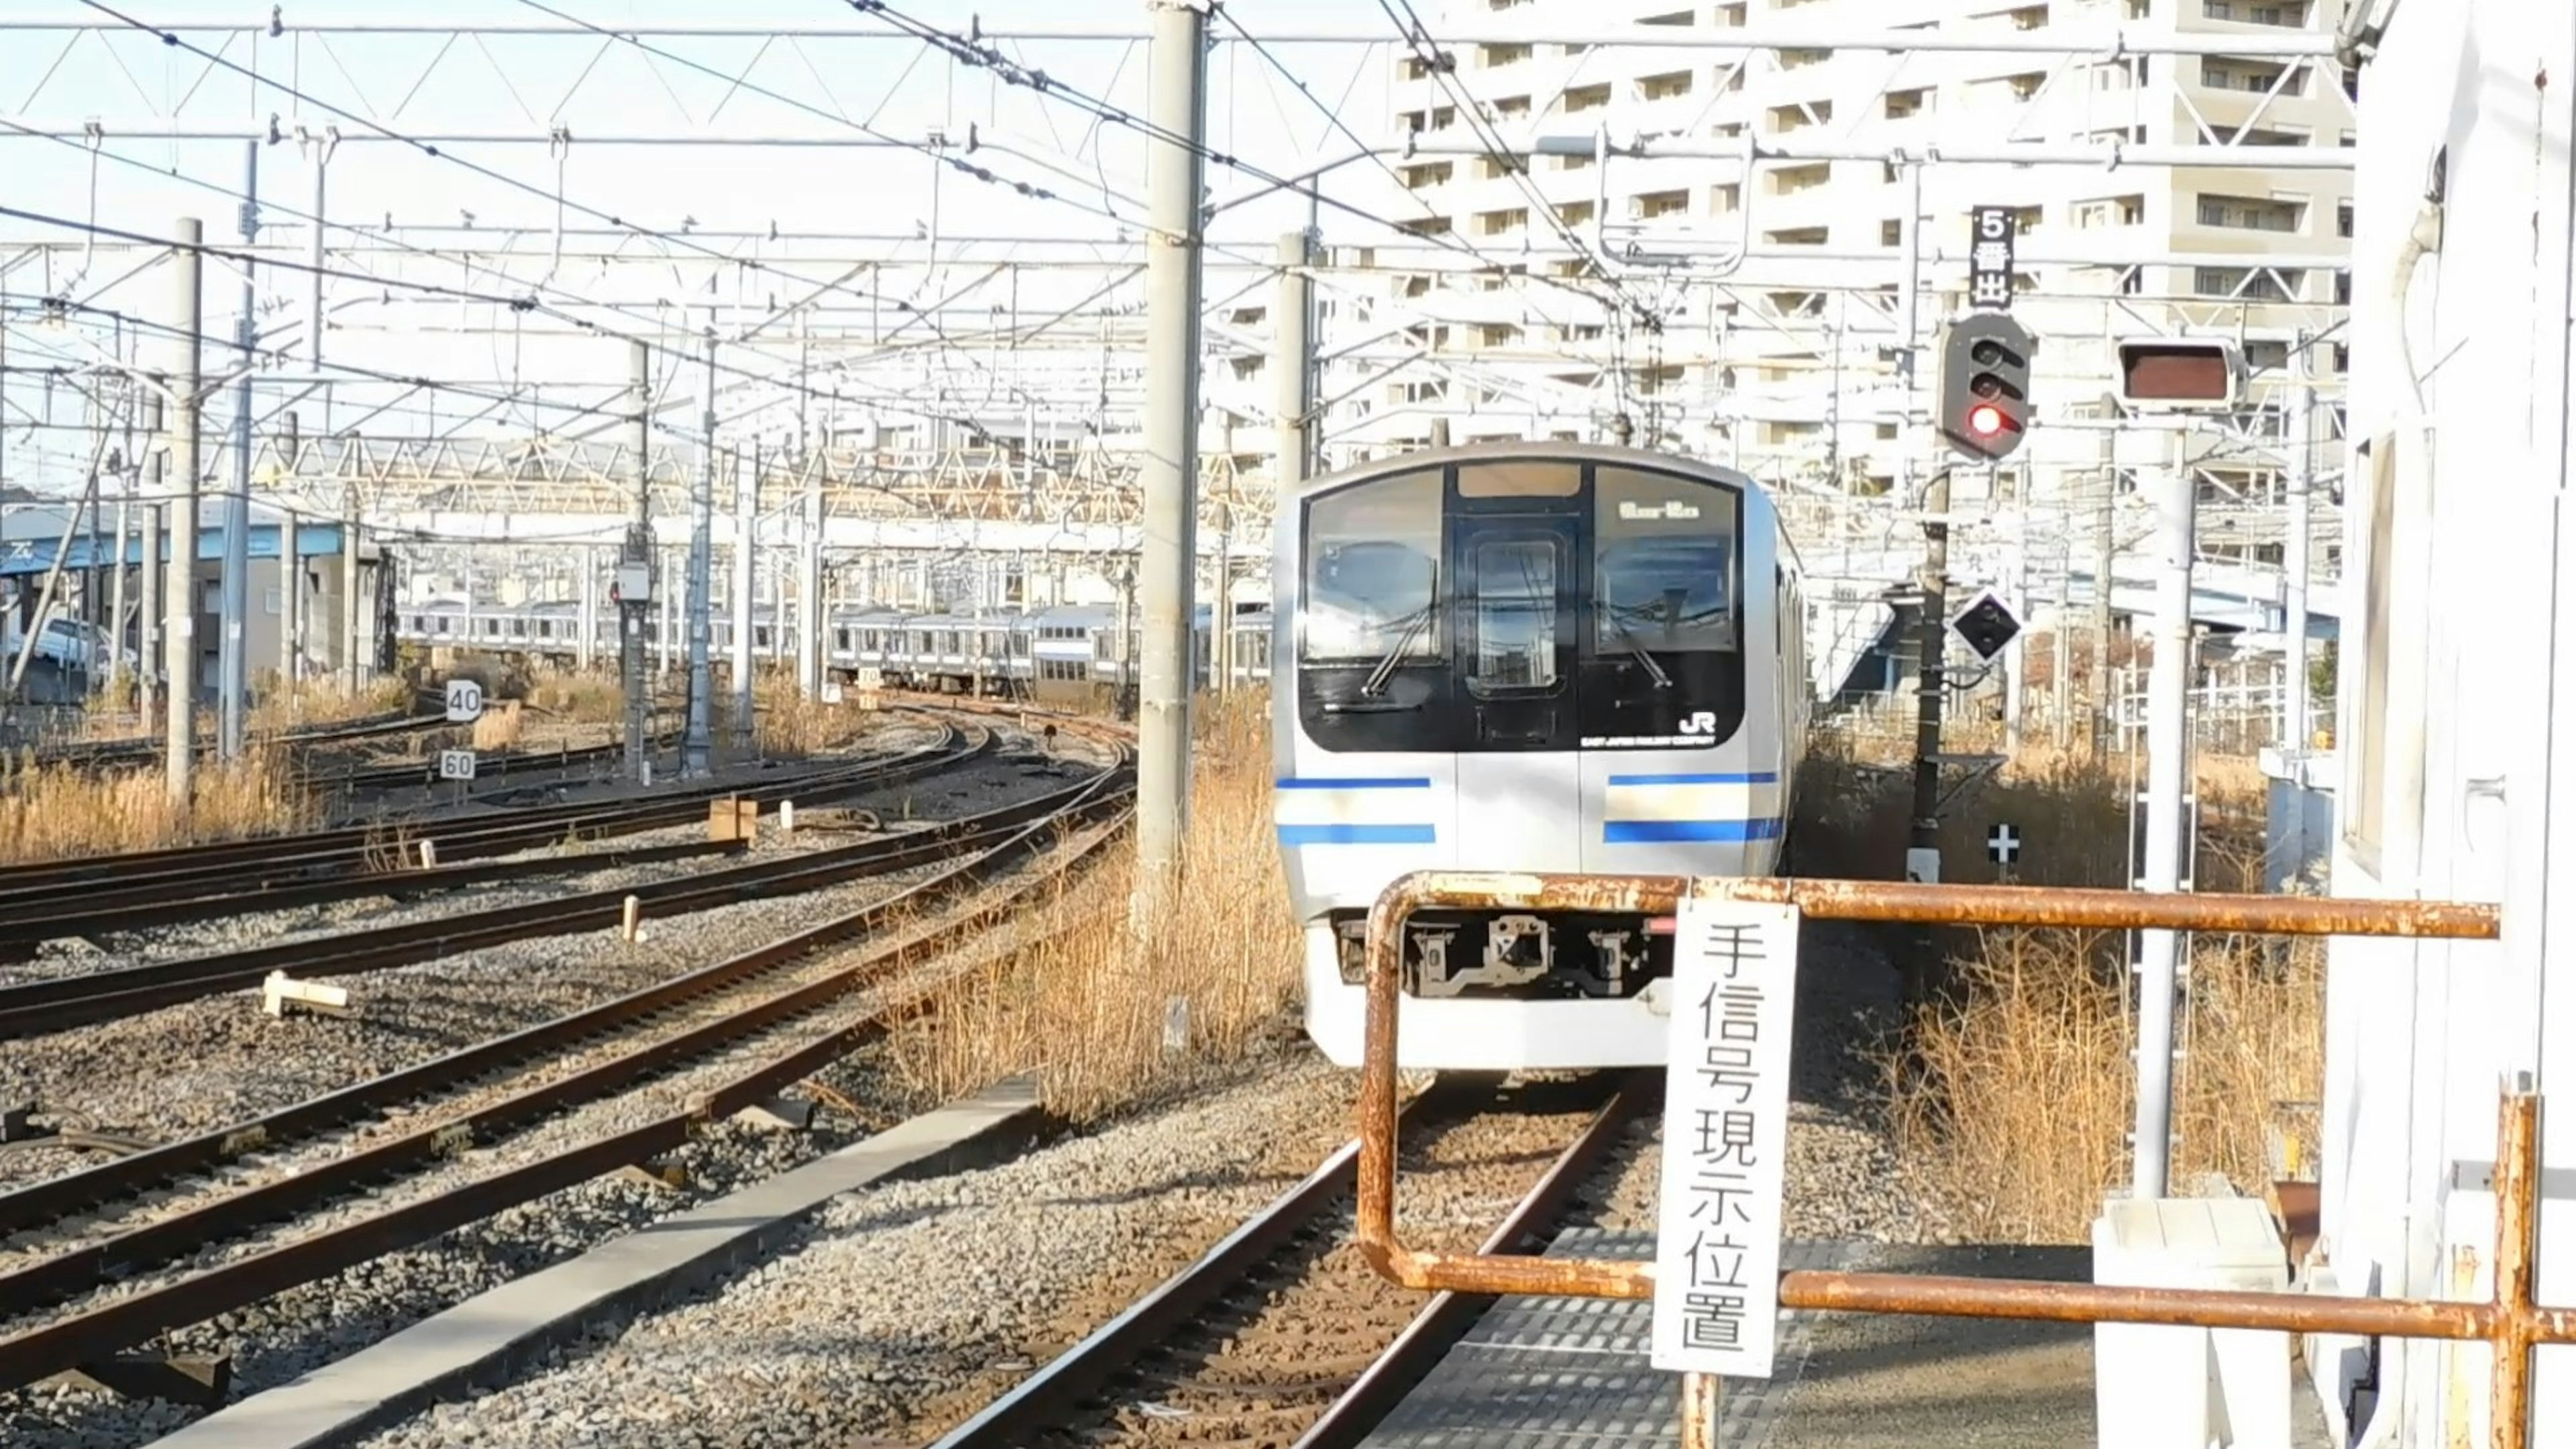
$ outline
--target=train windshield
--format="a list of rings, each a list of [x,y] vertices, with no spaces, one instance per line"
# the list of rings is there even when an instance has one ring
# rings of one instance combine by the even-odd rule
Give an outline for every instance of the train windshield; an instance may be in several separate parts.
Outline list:
[[[1730,652],[1740,648],[1739,588],[1735,573],[1738,498],[1728,490],[1656,472],[1606,467],[1596,472],[1595,650],[1605,655],[1639,651],[1691,653]]]
[[[1434,615],[1441,530],[1441,474],[1433,469],[1353,486],[1314,499],[1306,519],[1306,599],[1301,651],[1307,661],[1346,661],[1437,657],[1441,649],[1439,621]]]

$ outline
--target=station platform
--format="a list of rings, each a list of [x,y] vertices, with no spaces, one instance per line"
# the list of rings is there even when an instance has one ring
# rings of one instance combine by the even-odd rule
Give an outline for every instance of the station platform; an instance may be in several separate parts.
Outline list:
[[[1915,1449],[1925,1445],[1974,1445],[1984,1449],[2065,1449],[2097,1443],[2090,1326],[2010,1321],[1784,1312],[1774,1378],[1722,1385],[1720,1442],[1727,1449]],[[1509,1296],[1500,1300],[1364,1442],[1371,1449],[1660,1449],[1678,1440],[1679,1377],[1648,1364],[1649,1302]],[[2082,1247],[1923,1247],[1869,1243],[1788,1243],[1784,1267],[2090,1281],[2091,1253]],[[1569,1228],[1549,1249],[1550,1257],[1651,1257],[1652,1234]],[[2329,1437],[2302,1382],[2293,1386],[2299,1449],[2326,1449]]]

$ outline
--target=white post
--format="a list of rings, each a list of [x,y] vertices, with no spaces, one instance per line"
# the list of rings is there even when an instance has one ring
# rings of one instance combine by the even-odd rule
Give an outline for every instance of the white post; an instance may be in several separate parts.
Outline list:
[[[170,557],[164,595],[167,617],[164,627],[166,694],[165,768],[169,801],[184,816],[192,802],[195,706],[197,698],[195,569],[199,529],[202,357],[202,221],[192,216],[178,219],[175,259],[179,364],[176,377],[177,409],[171,449],[174,495],[170,508]]]
[[[731,655],[734,748],[745,749],[756,723],[754,624],[757,553],[756,545],[759,451],[756,442],[748,460],[739,449],[733,455],[736,483],[732,592],[733,635]],[[773,623],[783,623],[783,610],[773,607]]]
[[[1187,818],[1195,578],[1196,472],[1203,208],[1202,201],[1206,12],[1191,0],[1147,0],[1154,24],[1149,69],[1149,118],[1166,140],[1154,146],[1149,163],[1148,279],[1141,570],[1138,579],[1143,632],[1139,674],[1135,924],[1150,922],[1179,865]]]
[[[2180,888],[2184,838],[2184,797],[2188,787],[2188,712],[2192,646],[2191,594],[2196,498],[2192,474],[2177,464],[2159,470],[2155,541],[2160,568],[2155,638],[2148,692],[2146,836],[2142,887],[2149,892],[2174,892]],[[2180,936],[2172,930],[2141,931],[2133,1192],[2139,1198],[2162,1198],[2168,1189],[2176,996],[2180,981]]]
[[[234,389],[233,446],[233,481],[225,502],[219,646],[219,750],[225,760],[238,758],[243,748],[246,723],[249,535],[251,524],[249,489],[253,396],[251,372],[256,341],[256,291],[251,262],[245,257],[236,339],[241,370]],[[244,193],[239,226],[246,251],[256,241],[258,141],[246,142]]]
[[[2311,735],[2307,674],[2308,594],[2310,574],[2310,517],[2315,449],[2312,382],[2309,369],[2308,340],[2302,333],[2291,346],[2292,389],[2290,394],[2287,535],[2284,551],[2284,625],[2286,668],[2283,744],[2294,758],[2305,754]]]
[[[687,636],[689,671],[687,719],[683,753],[683,778],[701,778],[709,772],[711,707],[710,612],[712,504],[715,466],[716,386],[714,329],[710,326],[703,337],[707,353],[702,385],[702,423],[699,440],[700,453],[692,497],[693,526],[689,551],[689,588]]]

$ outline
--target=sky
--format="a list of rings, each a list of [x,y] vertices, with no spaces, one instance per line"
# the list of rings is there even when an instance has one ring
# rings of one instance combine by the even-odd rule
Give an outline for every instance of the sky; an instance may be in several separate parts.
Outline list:
[[[950,57],[831,0],[443,0],[439,5],[289,2],[283,35],[215,28],[179,32],[213,60],[123,25],[234,27],[260,10],[230,0],[110,0],[106,9],[38,0],[0,15],[0,205],[60,221],[0,215],[0,295],[11,309],[52,294],[166,324],[175,304],[157,249],[22,251],[26,241],[78,241],[87,226],[162,240],[182,215],[200,218],[209,245],[235,245],[248,132],[281,138],[255,145],[267,243],[305,237],[320,133],[337,125],[325,211],[335,224],[448,228],[404,234],[416,244],[455,248],[573,228],[649,230],[620,244],[624,255],[762,254],[789,277],[751,278],[734,268],[732,295],[709,296],[705,268],[514,263],[506,279],[617,302],[638,332],[692,300],[761,304],[760,287],[830,286],[833,272],[764,237],[772,229],[918,238],[1094,240],[1096,260],[1137,260],[1146,189],[1145,138]],[[1291,175],[1386,138],[1396,29],[1376,0],[1231,0],[1208,64],[1208,146],[1275,175]],[[384,370],[487,379],[579,377],[610,386],[624,371],[624,345],[544,337],[541,317],[516,336],[502,308],[408,294],[363,307],[365,283],[329,281],[335,359]],[[895,8],[950,33],[1038,25],[1123,31],[1121,38],[995,42],[1018,65],[1136,115],[1147,110],[1144,0],[1036,0],[968,5],[915,0]],[[1211,162],[1212,255],[1239,271],[1308,219],[1309,202],[1282,194],[1233,205],[1263,181]],[[437,24],[811,27],[840,37],[694,36],[648,39],[658,55],[591,31],[559,36],[303,33],[296,26],[418,24],[434,10]],[[708,135],[785,140],[966,140],[990,180],[965,176],[902,144],[729,147],[612,144],[612,138]],[[334,265],[491,295],[519,289],[446,263],[384,252]],[[306,282],[270,268],[259,286],[261,336],[282,347],[301,334]],[[1366,212],[1403,214],[1385,170],[1370,163],[1336,171],[1327,192]],[[240,274],[219,257],[207,274],[204,331],[228,339],[239,311]],[[949,296],[961,284],[953,269],[866,289],[846,281],[829,296],[853,326],[862,292]],[[7,437],[12,482],[33,454],[57,477],[75,452],[69,433]],[[1332,239],[1363,243],[1391,236],[1385,225],[1329,207],[1317,215]],[[1386,36],[1384,47],[1240,41],[1318,29]],[[21,426],[41,403],[15,379],[4,421]],[[443,427],[482,405],[453,398],[413,421]],[[1055,278],[1069,301],[1108,275],[1097,268]],[[67,19],[121,27],[84,34],[39,26]],[[387,132],[439,139],[436,150],[373,138]],[[995,240],[974,243],[981,258],[1028,254]],[[90,122],[104,128],[96,152],[78,133]],[[459,335],[497,319],[502,337]]]

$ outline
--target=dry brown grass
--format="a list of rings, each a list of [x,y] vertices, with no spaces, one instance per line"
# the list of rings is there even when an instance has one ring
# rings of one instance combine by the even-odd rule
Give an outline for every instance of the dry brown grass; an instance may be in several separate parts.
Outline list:
[[[832,704],[802,696],[793,678],[781,673],[765,673],[755,677],[755,730],[757,751],[764,757],[808,756],[850,749],[884,728],[888,715],[859,709],[854,688],[846,693],[842,704]],[[720,692],[721,713],[729,719],[732,695]]]
[[[156,770],[93,777],[63,765],[33,767],[0,759],[0,865],[138,851],[313,828],[320,815],[319,803],[291,775],[282,752],[270,747],[253,747],[236,764],[201,766],[194,776],[193,809],[183,814],[168,801],[164,776]]]
[[[413,696],[409,684],[397,677],[382,677],[352,692],[342,676],[310,680],[289,691],[272,675],[256,693],[256,701],[246,719],[248,734],[269,737],[290,729],[332,725],[386,715],[407,709]]]
[[[1963,1232],[1996,1241],[2082,1242],[2105,1194],[2127,1183],[2134,1107],[2134,1020],[2123,933],[2005,929],[1935,934],[1950,975],[1941,1000],[1918,1009],[1903,1047],[1887,1061],[1888,1110],[1902,1150],[1943,1196],[1942,1211]],[[2260,937],[2204,936],[2193,940],[2176,1078],[2174,1191],[2192,1192],[2200,1174],[2219,1173],[2242,1192],[2266,1182],[2276,1132],[2313,1151],[2313,1121],[2292,1105],[2313,1099],[2322,1073],[2323,956],[2315,942],[2277,943]],[[2129,877],[2131,761],[2027,745],[2016,759],[1947,807],[1939,836],[1949,880],[1997,880],[1984,852],[1987,827],[2007,821],[2020,829],[2023,857],[2013,878],[2023,884],[2125,887]],[[1883,731],[1857,741],[1823,733],[1802,777],[1797,869],[1808,876],[1899,877],[1910,814],[1911,776]],[[2261,890],[2262,775],[2252,761],[2202,754],[2195,789],[2203,803],[2196,878],[2199,890]],[[2000,749],[1968,727],[1944,740],[1950,750]],[[1916,947],[1902,927],[1882,938],[1899,959]]]
[[[1203,699],[1179,907],[1137,947],[1130,938],[1125,907],[1133,856],[1123,841],[1078,882],[1056,891],[1031,914],[1026,947],[966,975],[944,993],[937,1013],[906,1025],[892,1043],[901,1079],[925,1098],[946,1099],[1020,1071],[1035,1071],[1048,1108],[1076,1121],[1093,1120],[1186,1083],[1208,1065],[1241,1059],[1289,1024],[1298,987],[1299,941],[1287,900],[1271,822],[1266,700],[1244,694],[1219,703]],[[1178,1043],[1166,1044],[1174,1021],[1186,1023]]]
[[[2132,1014],[2117,977],[2100,966],[2107,951],[2093,933],[1998,929],[1954,957],[1962,974],[1958,998],[1927,1010],[1917,1023],[1914,1067],[1895,1077],[1891,1113],[1901,1149],[1943,1196],[1941,1207],[1962,1232],[1993,1242],[2081,1242],[2106,1193],[2127,1184],[2132,1159],[2125,1138],[2133,1123]],[[2175,1086],[2173,1192],[2191,1194],[2202,1174],[2218,1174],[2240,1192],[2256,1192],[2269,1177],[2276,1130],[2315,1152],[2313,1119],[2285,1105],[2311,1099],[2322,1076],[2323,951],[2311,940],[2275,953],[2253,938],[2221,937],[2196,941],[2190,962],[2190,1004]]]
[[[525,712],[518,700],[487,701],[484,711],[471,726],[471,747],[478,752],[498,752],[514,750],[522,744],[525,733]]]
[[[622,683],[614,671],[562,669],[549,666],[538,671],[529,682],[526,695],[528,704],[571,722],[600,724],[622,722],[625,708]]]

